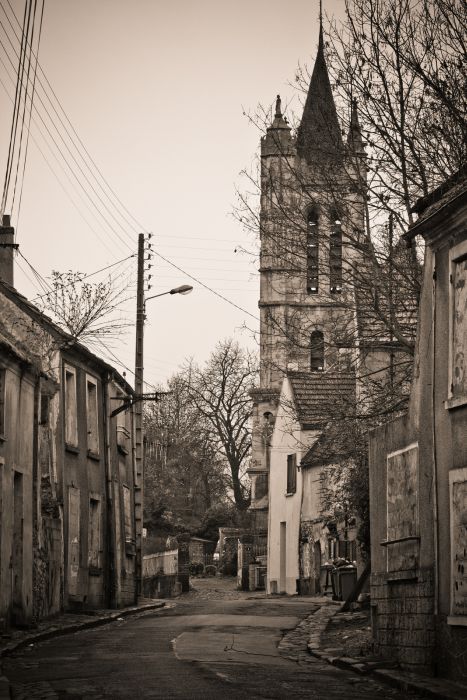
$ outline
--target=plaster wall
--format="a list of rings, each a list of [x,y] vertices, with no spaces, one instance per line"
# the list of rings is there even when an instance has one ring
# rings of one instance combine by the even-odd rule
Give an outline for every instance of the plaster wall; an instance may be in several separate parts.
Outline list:
[[[35,423],[35,402],[37,379],[26,369],[24,364],[9,358],[0,350],[0,366],[4,373],[4,430],[0,436],[0,618],[4,618],[7,623],[26,624],[32,622],[33,608],[33,528],[34,522],[33,503],[33,481],[35,477],[34,461],[36,436]]]
[[[296,475],[296,489],[294,493],[287,494],[287,456],[295,454],[297,466],[312,440],[311,431],[303,432],[291,413],[293,399],[290,384],[287,377],[284,381],[271,443],[271,454],[269,496],[268,556],[267,571],[267,593],[282,592],[292,595],[297,594],[297,582],[299,578],[299,550],[300,516],[302,493],[302,473],[298,469]]]

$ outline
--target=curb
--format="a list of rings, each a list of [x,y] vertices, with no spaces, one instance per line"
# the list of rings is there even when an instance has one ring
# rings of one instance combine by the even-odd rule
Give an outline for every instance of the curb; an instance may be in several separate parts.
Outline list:
[[[109,623],[138,613],[161,608],[165,606],[164,600],[139,606],[128,607],[99,617],[98,615],[92,619],[70,624],[63,627],[46,630],[28,635],[3,647],[0,651],[0,658],[4,658],[18,649],[22,648],[31,644],[72,633],[85,629],[102,626]],[[4,677],[0,675],[0,692],[1,690],[1,684]]]
[[[319,616],[317,625],[307,645],[309,654],[338,668],[352,671],[361,675],[370,675],[380,681],[406,693],[410,692],[436,700],[466,700],[466,688],[447,680],[445,681],[436,678],[417,676],[415,674],[405,673],[396,669],[397,663],[389,661],[367,661],[350,657],[334,656],[320,649],[321,643],[321,636],[326,628],[329,621],[338,611],[327,610]]]

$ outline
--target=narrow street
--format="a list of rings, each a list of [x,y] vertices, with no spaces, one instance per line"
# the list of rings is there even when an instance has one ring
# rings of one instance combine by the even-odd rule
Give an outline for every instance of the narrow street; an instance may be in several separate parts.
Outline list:
[[[14,700],[45,700],[75,698],[96,700],[100,698],[281,698],[296,697],[336,699],[359,698],[401,698],[406,696],[367,677],[340,670],[310,656],[306,651],[307,635],[292,635],[285,659],[278,646],[281,639],[297,627],[299,622],[320,608],[317,603],[305,598],[266,598],[262,594],[236,592],[234,580],[194,579],[195,590],[173,601],[167,601],[167,606],[159,611],[143,613],[108,625],[64,636],[26,648],[3,661],[3,671],[12,684]]]

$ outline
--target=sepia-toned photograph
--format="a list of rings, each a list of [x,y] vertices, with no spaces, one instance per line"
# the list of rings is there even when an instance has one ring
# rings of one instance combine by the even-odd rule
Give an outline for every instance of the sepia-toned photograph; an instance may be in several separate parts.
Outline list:
[[[422,697],[459,700],[467,696],[467,4],[459,0],[0,0],[0,700],[290,700],[385,700]]]

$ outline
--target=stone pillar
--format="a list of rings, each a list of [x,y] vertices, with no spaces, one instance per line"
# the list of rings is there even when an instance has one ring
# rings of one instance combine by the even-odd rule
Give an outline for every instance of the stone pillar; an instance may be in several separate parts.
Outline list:
[[[178,548],[178,574],[177,579],[181,586],[181,592],[189,592],[189,573],[190,559],[189,550],[190,536],[187,532],[177,536]]]
[[[249,590],[249,566],[253,559],[253,543],[254,539],[252,535],[241,535],[238,540],[238,557],[237,580],[237,587],[242,590]]]

